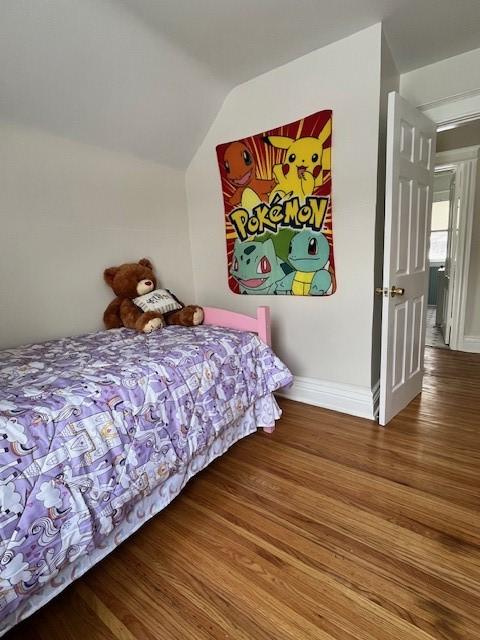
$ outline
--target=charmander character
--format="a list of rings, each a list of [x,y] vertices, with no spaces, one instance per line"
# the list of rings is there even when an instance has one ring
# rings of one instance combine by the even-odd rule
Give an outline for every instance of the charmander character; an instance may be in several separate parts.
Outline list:
[[[229,200],[231,205],[236,206],[241,203],[244,208],[250,209],[252,204],[256,204],[260,201],[268,202],[268,195],[275,184],[275,180],[260,179],[256,177],[256,161],[251,151],[245,143],[240,141],[236,141],[228,145],[225,150],[223,162],[229,183],[236,188],[234,193]]]

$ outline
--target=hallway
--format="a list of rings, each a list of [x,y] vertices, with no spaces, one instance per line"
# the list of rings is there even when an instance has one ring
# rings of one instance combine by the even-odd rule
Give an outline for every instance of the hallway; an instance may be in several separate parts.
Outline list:
[[[436,306],[428,306],[426,314],[426,334],[425,343],[427,347],[433,347],[447,349],[448,347],[445,343],[441,329],[436,324]]]

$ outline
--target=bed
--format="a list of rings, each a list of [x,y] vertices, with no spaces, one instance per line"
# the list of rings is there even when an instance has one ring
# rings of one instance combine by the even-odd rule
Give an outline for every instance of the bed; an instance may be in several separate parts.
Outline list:
[[[147,335],[119,329],[0,351],[0,635],[40,607],[95,564],[177,496],[189,479],[240,439],[262,428],[271,432],[280,413],[272,392],[291,383],[291,373],[267,346],[270,340],[268,308],[260,307],[255,318],[211,308],[205,309],[205,324],[196,328],[169,327]]]

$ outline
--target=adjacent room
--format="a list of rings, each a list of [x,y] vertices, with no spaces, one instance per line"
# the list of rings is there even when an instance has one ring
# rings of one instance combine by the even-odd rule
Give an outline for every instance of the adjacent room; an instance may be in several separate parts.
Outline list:
[[[480,208],[480,3],[433,0],[256,1],[208,0],[1,0],[0,7],[0,634],[6,640],[440,640],[480,639]]]
[[[440,127],[437,133],[436,148],[436,163],[434,179],[430,240],[428,298],[426,346],[469,351],[472,343],[478,343],[478,337],[480,316],[478,310],[480,305],[478,254],[479,241],[478,236],[479,231],[474,212],[480,208],[480,187],[478,183],[479,170],[477,165],[478,153],[480,146],[480,120],[468,117],[465,122],[451,123]]]

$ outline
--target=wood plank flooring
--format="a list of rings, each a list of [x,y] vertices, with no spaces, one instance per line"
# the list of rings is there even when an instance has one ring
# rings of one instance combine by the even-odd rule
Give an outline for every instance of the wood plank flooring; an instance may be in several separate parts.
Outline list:
[[[190,482],[180,497],[107,558],[48,605],[7,635],[7,640],[172,640],[226,639],[251,640],[383,640],[480,639],[480,356],[427,348],[424,392],[384,430],[372,422],[285,400],[281,402],[285,414],[273,436],[259,433],[246,439]]]

